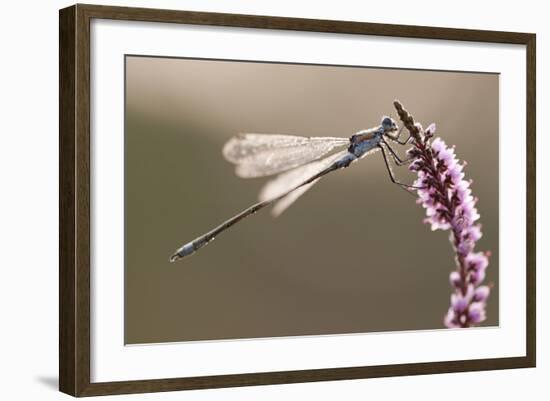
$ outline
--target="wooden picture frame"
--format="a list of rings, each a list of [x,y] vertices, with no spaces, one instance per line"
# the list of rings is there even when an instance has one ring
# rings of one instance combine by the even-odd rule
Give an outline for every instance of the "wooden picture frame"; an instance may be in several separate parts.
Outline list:
[[[60,176],[60,218],[59,367],[59,391],[75,396],[87,396],[272,384],[292,383],[486,370],[534,367],[536,359],[536,268],[535,264],[536,234],[535,219],[536,215],[535,124],[536,117],[535,66],[536,39],[535,34],[352,22],[181,11],[87,5],[78,4],[59,11],[59,30],[60,68],[59,72]],[[91,382],[90,375],[91,354],[90,311],[90,83],[90,23],[94,19],[101,19],[248,28],[399,37],[404,38],[432,39],[525,45],[526,49],[527,151],[526,240],[526,356],[372,366],[360,366],[305,370],[285,371],[109,382]]]

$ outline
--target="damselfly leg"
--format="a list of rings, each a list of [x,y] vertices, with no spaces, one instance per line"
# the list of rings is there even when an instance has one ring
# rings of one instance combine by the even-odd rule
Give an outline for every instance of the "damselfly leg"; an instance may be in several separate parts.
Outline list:
[[[414,159],[414,157],[410,156],[404,160],[401,160],[401,159],[395,151],[384,138],[382,138],[382,142],[386,145],[392,156],[396,165],[398,166],[409,165]]]
[[[405,184],[401,182],[396,179],[389,163],[388,155],[387,155],[385,147],[379,143],[378,147],[381,149],[384,160],[390,179],[393,183],[398,185],[409,193],[411,193],[410,190],[413,190],[424,189],[424,187],[418,187],[413,185]],[[392,154],[392,156],[397,156]]]
[[[399,130],[397,134],[388,133],[384,134],[391,140],[397,143],[402,145],[406,145],[410,140],[411,139],[411,135],[409,134],[408,138],[404,141],[400,141],[399,139],[403,130],[405,127],[406,126],[402,126]]]

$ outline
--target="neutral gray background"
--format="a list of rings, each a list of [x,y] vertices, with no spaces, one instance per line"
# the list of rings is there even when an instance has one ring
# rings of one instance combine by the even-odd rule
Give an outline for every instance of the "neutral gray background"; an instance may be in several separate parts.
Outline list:
[[[125,289],[125,342],[134,343],[429,329],[441,328],[451,292],[447,275],[455,266],[447,232],[432,232],[422,221],[424,212],[411,196],[390,181],[380,153],[375,153],[352,167],[324,178],[276,220],[265,210],[237,225],[194,256],[171,265],[167,258],[178,247],[256,201],[257,193],[267,179],[242,179],[235,176],[233,168],[220,154],[224,143],[239,132],[283,133],[310,136],[349,136],[356,131],[379,124],[382,115],[393,112],[392,100],[397,97],[425,125],[435,120],[439,135],[449,144],[456,144],[458,156],[468,161],[467,175],[474,180],[473,189],[478,198],[484,234],[478,248],[493,252],[487,281],[496,284],[489,304],[487,326],[498,323],[498,75],[465,73],[139,57],[131,56],[126,58],[125,207],[126,274]],[[414,176],[404,168],[393,168],[403,181],[411,182]]]

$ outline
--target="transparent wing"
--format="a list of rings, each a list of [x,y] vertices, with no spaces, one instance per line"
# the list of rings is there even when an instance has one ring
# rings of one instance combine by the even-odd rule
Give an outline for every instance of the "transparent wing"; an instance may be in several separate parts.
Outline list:
[[[323,137],[307,137],[284,135],[246,133],[230,139],[223,148],[223,154],[226,160],[237,165],[236,174],[241,177],[248,178],[272,175],[297,167],[318,159],[337,147],[349,145],[349,139],[345,138]]]
[[[284,194],[316,174],[331,166],[334,162],[346,155],[349,151],[345,150],[319,160],[313,161],[307,164],[285,172],[279,175],[275,178],[266,183],[260,192],[258,200],[263,201],[275,198]],[[318,179],[291,192],[286,196],[276,202],[272,210],[272,214],[277,217],[318,181]]]
[[[293,191],[286,196],[280,200],[276,202],[271,211],[272,216],[277,217],[281,214],[290,206],[302,195],[310,189],[319,179],[317,179],[308,184],[305,185]]]

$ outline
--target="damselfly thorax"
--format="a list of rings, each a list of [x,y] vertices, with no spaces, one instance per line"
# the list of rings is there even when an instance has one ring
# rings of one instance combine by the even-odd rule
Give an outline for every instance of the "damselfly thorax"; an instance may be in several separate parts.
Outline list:
[[[229,140],[223,148],[223,156],[230,162],[236,165],[236,174],[243,178],[278,175],[267,182],[260,192],[258,202],[201,236],[179,248],[170,258],[172,262],[195,252],[213,240],[217,235],[266,206],[273,204],[272,214],[277,217],[318,181],[322,177],[330,172],[344,168],[375,150],[381,150],[391,181],[400,186],[407,189],[415,187],[396,181],[389,164],[390,157],[397,165],[402,165],[410,161],[401,159],[385,139],[403,145],[407,144],[410,137],[403,141],[399,140],[401,132],[394,120],[389,117],[383,117],[379,126],[357,132],[349,138],[331,137],[307,137],[273,134],[242,134]]]

